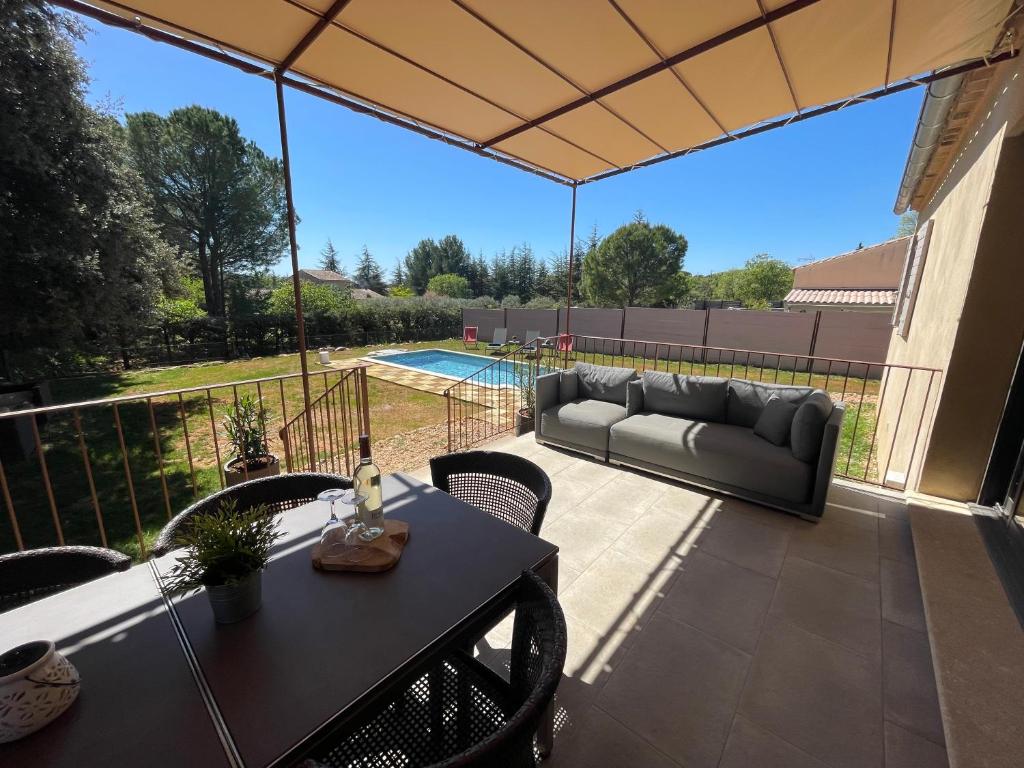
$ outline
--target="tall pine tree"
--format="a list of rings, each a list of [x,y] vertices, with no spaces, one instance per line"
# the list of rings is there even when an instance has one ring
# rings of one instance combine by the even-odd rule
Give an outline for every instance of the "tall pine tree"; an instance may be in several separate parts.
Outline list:
[[[344,267],[340,264],[337,249],[334,247],[330,237],[321,252],[320,268],[324,270],[330,270],[344,276]]]
[[[386,285],[381,268],[366,246],[364,245],[353,277],[358,287],[375,291],[382,294],[386,292]]]

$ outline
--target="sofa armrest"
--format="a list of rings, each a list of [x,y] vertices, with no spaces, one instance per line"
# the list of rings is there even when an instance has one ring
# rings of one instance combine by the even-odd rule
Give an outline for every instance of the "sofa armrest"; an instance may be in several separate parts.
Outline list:
[[[845,403],[839,402],[834,404],[832,411],[825,425],[815,476],[814,485],[809,513],[814,516],[820,517],[823,512],[836,461],[840,433],[845,412]]]
[[[534,413],[535,435],[539,439],[541,435],[541,416],[544,411],[559,404],[559,392],[560,372],[552,372],[536,377]]]
[[[643,410],[644,401],[643,390],[643,381],[639,379],[628,382],[627,386],[626,407],[626,413],[627,417],[632,416]]]

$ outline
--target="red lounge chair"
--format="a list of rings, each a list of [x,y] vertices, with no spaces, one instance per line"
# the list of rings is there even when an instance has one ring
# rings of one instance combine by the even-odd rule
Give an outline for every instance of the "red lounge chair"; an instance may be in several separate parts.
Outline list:
[[[572,353],[573,347],[574,337],[568,334],[560,334],[558,338],[557,347],[557,352],[562,353]]]
[[[479,341],[478,340],[478,327],[472,326],[464,327],[463,336],[464,347],[468,349],[471,343],[474,349],[478,348]]]

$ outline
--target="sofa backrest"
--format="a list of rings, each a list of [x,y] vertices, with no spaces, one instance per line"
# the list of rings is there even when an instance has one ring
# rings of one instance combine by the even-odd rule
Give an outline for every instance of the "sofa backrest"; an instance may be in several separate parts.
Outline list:
[[[644,410],[698,420],[713,422],[723,422],[726,416],[728,379],[715,377],[693,376],[663,372],[645,371],[642,376],[643,388]]]
[[[800,406],[815,389],[811,387],[763,383],[737,379],[729,379],[726,415],[724,421],[729,424],[753,428],[756,423],[769,398],[774,394],[786,401]]]
[[[615,403],[625,406],[627,398],[627,383],[637,378],[637,370],[607,366],[600,366],[587,363],[577,362],[575,368],[578,380],[578,397],[600,400]]]

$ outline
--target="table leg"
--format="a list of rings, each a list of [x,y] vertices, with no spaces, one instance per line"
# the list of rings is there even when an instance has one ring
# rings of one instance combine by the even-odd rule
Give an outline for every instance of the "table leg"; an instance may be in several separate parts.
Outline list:
[[[547,758],[553,751],[554,731],[555,703],[553,699],[548,705],[542,717],[540,726],[537,733],[537,740],[541,758]],[[556,553],[537,573],[557,595],[558,591],[558,557]]]

